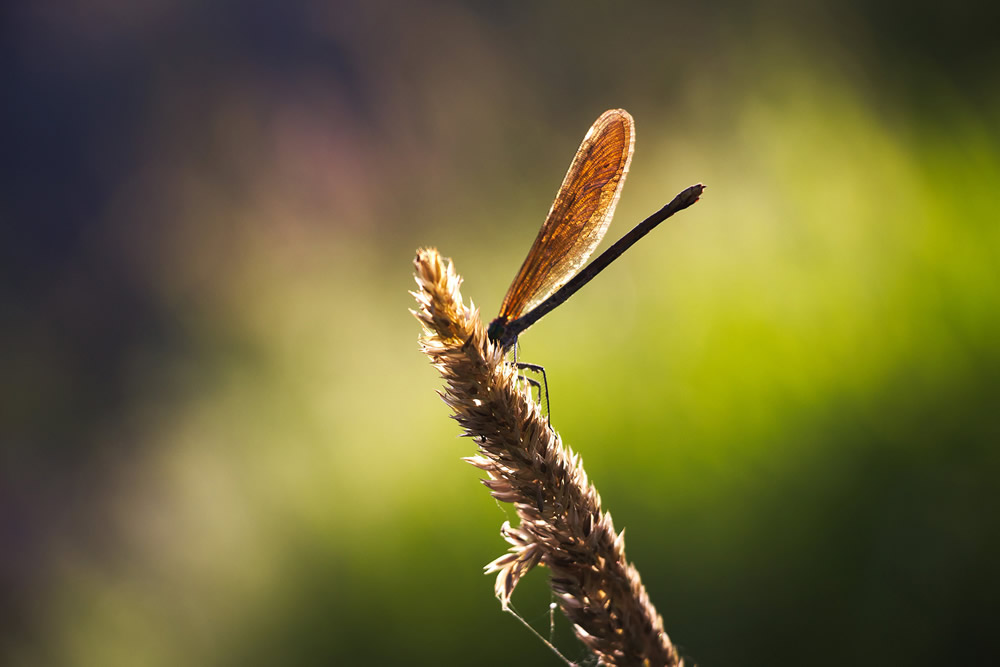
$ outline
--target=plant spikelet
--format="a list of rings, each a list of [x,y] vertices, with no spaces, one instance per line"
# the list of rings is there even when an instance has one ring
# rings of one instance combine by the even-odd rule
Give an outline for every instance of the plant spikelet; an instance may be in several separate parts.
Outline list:
[[[602,511],[599,494],[589,482],[579,456],[563,445],[559,436],[551,429],[513,366],[505,362],[502,350],[489,340],[477,309],[463,305],[460,289],[462,280],[434,249],[421,249],[415,258],[418,308],[413,312],[424,328],[420,346],[447,383],[441,395],[465,433],[478,444],[478,453],[464,460],[487,473],[483,483],[495,499],[513,504],[520,522],[516,528],[505,521],[500,532],[510,546],[507,552],[486,566],[486,573],[496,573],[495,592],[505,610],[519,580],[538,564],[551,571],[550,584],[562,610],[572,624],[577,637],[606,665],[682,666],[682,662],[663,628],[662,619],[650,602],[637,570],[625,560],[624,535],[615,532],[610,514]]]

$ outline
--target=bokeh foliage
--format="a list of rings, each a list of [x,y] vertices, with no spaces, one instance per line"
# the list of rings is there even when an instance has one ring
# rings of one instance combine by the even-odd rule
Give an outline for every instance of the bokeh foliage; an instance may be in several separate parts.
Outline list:
[[[17,665],[334,664],[555,664],[555,657],[500,610],[479,567],[500,554],[503,515],[459,458],[473,452],[433,392],[440,384],[417,350],[409,262],[417,245],[437,245],[466,278],[465,293],[493,317],[584,131],[604,108],[623,106],[637,119],[636,157],[609,235],[616,237],[693,181],[710,185],[703,201],[654,232],[595,282],[522,336],[522,358],[545,364],[550,374],[554,424],[584,458],[675,641],[696,664],[924,664],[974,661],[989,650],[999,524],[993,513],[1000,438],[1000,133],[995,9],[889,3],[540,3],[517,8],[495,3],[416,2],[166,3],[15,4],[4,39],[11,102],[5,110],[4,273],[2,526],[3,662]],[[541,571],[514,598],[525,617],[547,632],[549,600]],[[560,645],[577,660],[579,650],[559,627]]]

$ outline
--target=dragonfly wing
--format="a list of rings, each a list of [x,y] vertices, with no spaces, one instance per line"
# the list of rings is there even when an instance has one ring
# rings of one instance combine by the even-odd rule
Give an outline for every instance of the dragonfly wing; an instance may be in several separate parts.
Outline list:
[[[509,322],[544,300],[568,281],[581,269],[603,237],[612,218],[633,153],[635,132],[633,118],[621,108],[604,112],[585,135],[535,241],[504,299],[499,316]]]

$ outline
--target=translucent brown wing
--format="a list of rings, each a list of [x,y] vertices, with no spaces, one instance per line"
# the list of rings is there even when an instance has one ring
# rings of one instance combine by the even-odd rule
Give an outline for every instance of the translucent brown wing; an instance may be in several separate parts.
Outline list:
[[[621,191],[634,149],[634,120],[625,110],[615,109],[604,112],[585,135],[535,241],[503,301],[498,319],[509,322],[544,300],[568,281],[581,269],[603,237],[610,222]]]

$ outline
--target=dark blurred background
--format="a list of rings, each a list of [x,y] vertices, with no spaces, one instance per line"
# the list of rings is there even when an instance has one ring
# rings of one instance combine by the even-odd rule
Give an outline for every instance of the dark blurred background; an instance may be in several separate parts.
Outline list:
[[[522,357],[549,368],[554,424],[585,461],[673,638],[691,663],[702,665],[985,664],[994,650],[1000,456],[1000,11],[995,3],[861,2],[455,2],[15,0],[1,11],[0,194],[0,663],[12,665],[554,665],[557,658],[500,609],[480,568],[505,550],[497,529],[506,516],[459,458],[474,452],[434,392],[442,384],[418,351],[410,262],[417,246],[437,245],[466,278],[464,292],[491,318],[531,242],[583,133],[605,108],[625,107],[637,121],[636,157],[609,236],[612,240],[691,182],[708,183],[705,199],[647,238],[585,290],[522,337]],[[537,570],[513,600],[523,617],[549,636],[546,571]],[[572,660],[588,660],[558,617],[553,639]]]

